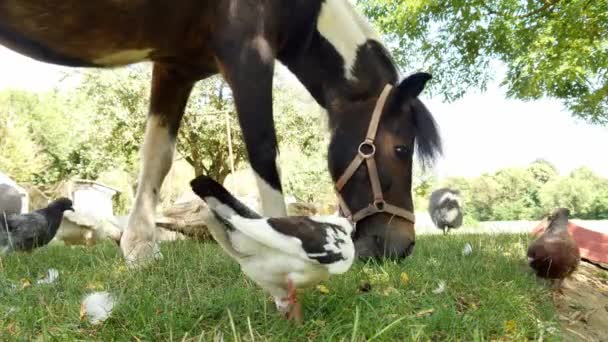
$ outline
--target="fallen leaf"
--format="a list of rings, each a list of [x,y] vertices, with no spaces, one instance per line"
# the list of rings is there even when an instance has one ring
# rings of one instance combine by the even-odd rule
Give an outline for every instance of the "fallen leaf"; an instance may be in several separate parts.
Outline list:
[[[506,321],[504,325],[505,325],[505,330],[507,334],[512,335],[516,333],[517,331],[517,322],[513,320],[508,320],[510,321]]]
[[[400,278],[402,285],[407,286],[409,282],[409,277],[407,273],[406,272],[402,272],[400,275]]]
[[[326,325],[326,321],[317,319],[318,320],[314,320],[314,324],[320,327],[325,327]]]
[[[95,291],[103,290],[103,286],[102,284],[98,282],[93,282],[95,283],[89,283],[86,285],[86,289],[90,290]]]
[[[384,284],[388,283],[390,279],[389,274],[383,271],[378,272],[370,268],[364,268],[363,271],[368,277],[371,284],[376,285]]]
[[[392,294],[398,294],[398,290],[393,287],[391,287],[389,286],[383,290],[383,294],[384,296],[388,296]]]
[[[381,284],[385,284],[389,282],[390,278],[388,274],[384,273],[379,273],[372,275],[370,280],[372,284],[376,284],[380,285]]]
[[[31,286],[31,282],[27,279],[23,278],[25,279],[21,279],[21,288],[22,290],[27,288]]]
[[[474,310],[478,309],[478,306],[474,299],[468,298],[463,296],[459,296],[456,303],[457,309],[457,311],[462,314],[470,310]]]
[[[431,308],[431,309],[424,310],[417,313],[416,314],[415,316],[418,317],[422,317],[431,315],[434,311],[435,310]]]
[[[328,288],[326,286],[322,285],[317,285],[317,289],[320,293],[324,294],[328,294],[330,292]]]

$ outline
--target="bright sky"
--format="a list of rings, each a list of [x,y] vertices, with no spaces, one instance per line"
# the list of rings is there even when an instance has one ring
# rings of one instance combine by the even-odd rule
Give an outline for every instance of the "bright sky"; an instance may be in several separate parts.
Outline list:
[[[422,97],[439,124],[444,141],[445,155],[434,170],[438,176],[476,176],[485,172],[492,172],[504,167],[515,166],[525,166],[537,158],[543,158],[555,164],[561,173],[566,173],[575,168],[586,165],[601,175],[608,177],[608,127],[593,126],[573,119],[558,101],[548,100],[528,102],[505,99],[504,91],[495,83],[490,85],[485,93],[472,93],[453,103],[443,103],[439,98],[431,99]],[[71,69],[38,62],[0,47],[0,89],[12,87],[38,91],[47,90],[55,86],[64,73]]]

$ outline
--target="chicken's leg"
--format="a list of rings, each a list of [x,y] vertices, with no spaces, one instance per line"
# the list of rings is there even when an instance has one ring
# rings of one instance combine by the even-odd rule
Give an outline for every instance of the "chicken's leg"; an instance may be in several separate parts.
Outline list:
[[[297,298],[297,290],[292,280],[288,278],[288,292],[289,310],[287,318],[290,320],[294,320],[297,324],[301,324],[303,320],[302,309],[300,304]]]
[[[552,280],[552,288],[556,294],[563,294],[563,279],[556,279]]]

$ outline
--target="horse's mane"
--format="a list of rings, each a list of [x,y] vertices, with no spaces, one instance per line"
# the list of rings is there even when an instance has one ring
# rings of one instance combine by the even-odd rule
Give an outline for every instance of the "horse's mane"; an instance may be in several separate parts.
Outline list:
[[[432,166],[438,157],[443,154],[442,142],[437,124],[432,115],[426,107],[419,99],[413,102],[412,108],[414,113],[414,122],[416,129],[415,145],[416,149],[415,152],[424,169],[425,168]]]

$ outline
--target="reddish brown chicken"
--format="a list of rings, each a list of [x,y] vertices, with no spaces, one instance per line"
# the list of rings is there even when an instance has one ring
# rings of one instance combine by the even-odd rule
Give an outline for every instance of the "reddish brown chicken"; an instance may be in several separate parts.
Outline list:
[[[580,256],[579,249],[575,241],[568,232],[568,226],[569,210],[565,208],[558,208],[546,220],[548,225],[543,234],[539,237],[529,246],[527,254],[529,265],[535,272],[538,277],[554,280],[554,286],[559,290],[563,280],[574,272],[580,261]]]

